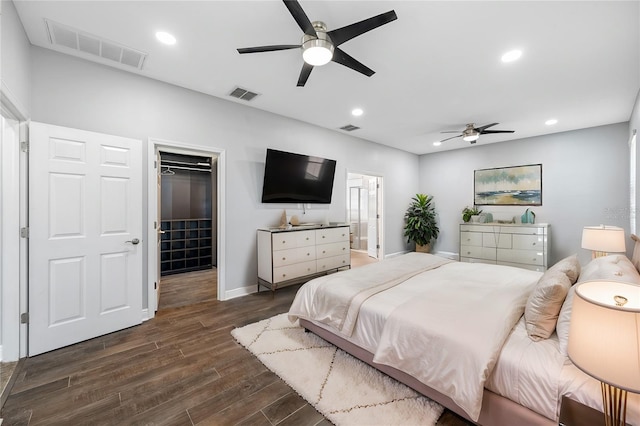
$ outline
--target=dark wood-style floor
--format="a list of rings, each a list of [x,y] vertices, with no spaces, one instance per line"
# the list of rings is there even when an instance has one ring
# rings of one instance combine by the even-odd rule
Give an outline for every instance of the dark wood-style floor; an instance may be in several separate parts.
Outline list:
[[[163,277],[161,285],[160,309],[155,318],[135,327],[26,359],[2,411],[3,426],[36,425],[154,425],[320,425],[331,424],[230,336],[232,329],[287,311],[299,286],[280,289],[273,295],[267,291],[223,302],[216,301],[215,270]],[[438,424],[450,426],[465,426],[469,424],[446,410]]]

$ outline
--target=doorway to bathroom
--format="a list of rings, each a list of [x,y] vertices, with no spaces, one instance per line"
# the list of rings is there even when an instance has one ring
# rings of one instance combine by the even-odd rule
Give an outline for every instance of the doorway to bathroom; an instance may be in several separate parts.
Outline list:
[[[365,174],[349,172],[347,178],[347,216],[350,226],[350,241],[352,256],[352,262],[361,259],[366,262],[375,259],[379,259],[381,254],[383,245],[382,236],[382,177]]]

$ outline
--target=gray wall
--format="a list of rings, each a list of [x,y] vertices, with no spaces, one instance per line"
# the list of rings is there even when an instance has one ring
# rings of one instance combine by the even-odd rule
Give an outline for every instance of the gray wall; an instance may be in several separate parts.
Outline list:
[[[216,98],[32,46],[33,79],[32,120],[41,122],[145,140],[150,137],[224,149],[226,153],[226,200],[221,201],[226,213],[226,291],[256,284],[257,279],[256,228],[278,224],[284,207],[288,214],[296,214],[296,205],[269,205],[260,203],[265,156],[267,147],[313,155],[337,160],[332,205],[323,207],[314,205],[302,221],[346,221],[346,171],[364,171],[384,177],[384,242],[385,255],[406,250],[402,232],[404,211],[411,197],[418,190],[418,156],[252,108],[237,103]]]
[[[28,116],[30,108],[31,88],[30,45],[18,16],[13,2],[6,0],[1,1],[1,25],[0,38],[1,42],[0,75],[2,82],[3,95],[8,97],[19,109],[20,113]]]
[[[629,139],[633,136],[635,130],[636,134],[636,171],[640,165],[640,147],[638,146],[640,143],[640,91],[639,89],[636,99],[634,107],[630,117],[629,126],[629,131],[628,135]],[[640,194],[640,173],[636,172],[636,199]],[[637,206],[636,209],[636,233],[640,232],[640,213]],[[635,203],[640,204],[639,199]]]
[[[439,218],[441,233],[434,248],[439,251],[458,253],[459,247],[458,225],[462,222],[461,211],[466,205],[473,206],[473,170],[480,169],[542,163],[543,206],[532,207],[538,223],[549,223],[551,227],[550,264],[568,255],[577,253],[582,264],[590,260],[590,253],[580,248],[582,228],[587,225],[605,224],[623,227],[628,235],[630,226],[628,217],[629,177],[628,122],[525,139],[508,142],[482,145],[482,138],[477,146],[467,149],[424,155],[420,157],[420,191],[433,195]],[[515,216],[519,217],[526,209],[518,206],[489,207],[481,206],[484,211],[493,213],[495,218],[507,219]],[[628,239],[627,248],[632,249]]]

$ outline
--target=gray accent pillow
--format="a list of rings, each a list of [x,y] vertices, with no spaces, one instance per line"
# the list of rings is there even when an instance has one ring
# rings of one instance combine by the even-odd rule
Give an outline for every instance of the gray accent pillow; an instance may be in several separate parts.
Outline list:
[[[573,284],[567,274],[558,269],[554,270],[550,269],[544,273],[529,296],[525,308],[524,316],[526,329],[529,336],[532,340],[537,341],[549,338],[555,329],[558,317],[567,293]]]

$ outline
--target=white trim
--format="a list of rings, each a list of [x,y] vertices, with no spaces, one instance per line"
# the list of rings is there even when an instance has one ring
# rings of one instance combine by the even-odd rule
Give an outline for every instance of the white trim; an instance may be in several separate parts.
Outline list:
[[[149,316],[149,310],[148,308],[144,308],[143,310],[142,308],[142,322],[144,322],[151,319],[152,317]]]
[[[219,300],[227,300],[248,295],[257,292],[257,284],[253,284],[255,285],[247,286],[230,290],[227,292],[225,292],[224,298]]]
[[[378,255],[378,260],[385,259],[384,248],[386,239],[384,229],[385,231],[384,222],[385,213],[384,178],[384,174],[375,172],[352,170],[347,169],[345,175],[346,196],[345,213],[345,223],[348,219],[349,215],[350,196],[348,184],[349,178],[349,174],[354,174],[363,176],[374,177],[378,179],[379,191],[376,198],[380,208],[378,213],[380,217],[377,229],[377,243],[379,247],[377,251]]]
[[[436,251],[431,254],[441,257],[457,261],[459,260],[459,253],[450,252],[442,251]]]
[[[406,251],[402,251],[389,254],[385,255],[384,258],[385,259],[393,258],[396,257],[400,256],[404,254],[410,253],[412,251],[407,250]]]
[[[211,156],[217,157],[217,200],[216,204],[217,212],[217,242],[217,261],[218,287],[217,292],[218,300],[227,300],[225,275],[226,269],[225,243],[226,239],[225,195],[226,181],[225,183],[226,170],[225,166],[226,160],[225,150],[206,146],[188,144],[155,138],[148,138],[148,221],[147,225],[148,233],[147,255],[148,269],[148,309],[146,313],[146,318],[152,318],[156,315],[154,308],[157,304],[154,282],[158,282],[157,271],[158,252],[155,237],[157,231],[153,228],[153,224],[157,219],[157,194],[156,171],[154,167],[157,151],[196,155]]]
[[[19,319],[21,310],[20,295],[21,280],[20,273],[21,251],[15,249],[21,246],[19,231],[20,227],[20,208],[16,208],[20,203],[20,126],[18,121],[3,115],[1,119],[1,153],[0,157],[2,162],[0,180],[0,188],[2,195],[0,203],[0,249],[1,257],[0,261],[1,317],[0,324],[2,328],[0,341],[4,349],[0,355],[0,360],[7,362],[16,361],[20,358],[20,324]],[[13,137],[9,140],[5,140],[5,120],[11,121],[7,128],[13,128]]]

